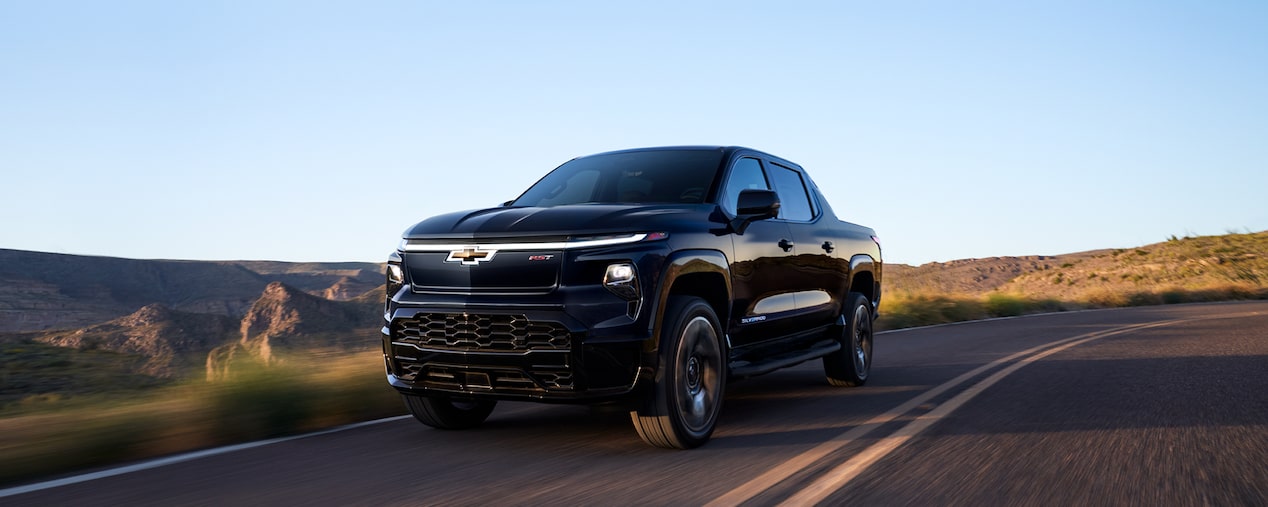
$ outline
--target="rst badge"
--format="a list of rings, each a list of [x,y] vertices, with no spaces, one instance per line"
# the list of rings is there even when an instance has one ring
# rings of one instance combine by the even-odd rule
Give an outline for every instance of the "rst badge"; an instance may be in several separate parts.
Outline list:
[[[476,246],[469,246],[458,250],[451,251],[445,260],[447,262],[458,262],[463,265],[468,266],[475,266],[482,262],[491,261],[498,250],[483,250]]]

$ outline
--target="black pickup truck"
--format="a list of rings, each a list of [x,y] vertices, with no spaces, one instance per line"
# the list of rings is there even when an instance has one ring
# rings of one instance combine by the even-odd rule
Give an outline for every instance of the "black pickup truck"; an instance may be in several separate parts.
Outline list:
[[[436,216],[410,227],[388,263],[383,349],[389,383],[401,393],[410,412],[424,424],[449,430],[482,424],[499,400],[583,403],[618,400],[628,403],[635,428],[648,444],[669,448],[693,448],[706,442],[714,430],[727,382],[821,358],[829,384],[854,387],[866,382],[872,361],[872,325],[881,296],[882,263],[879,242],[873,229],[838,220],[821,193],[798,164],[758,151],[739,147],[668,147],[617,151],[576,158],[556,168],[517,198],[498,207]]]

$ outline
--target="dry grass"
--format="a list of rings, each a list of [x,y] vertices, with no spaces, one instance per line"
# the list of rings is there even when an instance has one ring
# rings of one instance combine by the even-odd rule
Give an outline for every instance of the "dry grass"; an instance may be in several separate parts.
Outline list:
[[[1101,250],[1054,256],[1042,256],[970,259],[914,266],[886,266],[885,293],[880,311],[879,327],[890,329],[996,317],[1087,308],[1102,308],[1231,300],[1268,299],[1268,231],[1255,233],[1234,233],[1218,236],[1171,238],[1163,242],[1130,249]]]
[[[217,383],[195,382],[161,390],[146,398],[126,403],[98,403],[0,419],[0,484],[89,467],[313,430],[404,413],[399,398],[383,379],[380,352],[369,352],[337,358],[294,359],[285,365],[238,372],[232,379]]]
[[[1211,287],[1187,289],[1173,286],[1144,291],[1105,289],[1087,292],[1079,297],[1064,300],[1053,298],[1036,298],[996,292],[980,296],[948,296],[932,294],[908,293],[889,294],[883,299],[877,324],[878,329],[896,329],[991,318],[1095,308],[1109,308],[1203,302],[1268,299],[1268,287],[1245,284],[1225,284]]]
[[[911,293],[900,292],[896,294],[888,294],[883,298],[879,312],[878,329],[896,329],[991,318],[1070,310],[1079,306],[1053,299],[1038,299],[1001,293],[994,293],[980,297]]]

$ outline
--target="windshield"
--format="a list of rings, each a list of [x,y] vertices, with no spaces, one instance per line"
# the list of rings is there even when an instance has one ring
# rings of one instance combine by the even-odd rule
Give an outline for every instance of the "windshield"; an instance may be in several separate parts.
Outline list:
[[[654,150],[603,154],[575,159],[560,166],[539,181],[510,205],[517,206],[552,206],[585,203],[646,203],[699,204],[704,203],[722,162],[722,153],[718,150]]]

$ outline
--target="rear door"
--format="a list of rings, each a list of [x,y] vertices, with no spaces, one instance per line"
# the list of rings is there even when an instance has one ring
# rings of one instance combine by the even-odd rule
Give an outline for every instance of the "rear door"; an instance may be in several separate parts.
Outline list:
[[[775,161],[768,161],[766,173],[781,201],[780,220],[786,224],[795,244],[785,281],[790,290],[794,291],[796,331],[832,324],[840,312],[842,292],[848,279],[848,268],[843,270],[836,255],[836,246],[829,234],[835,228],[819,223],[823,215],[802,171]]]

